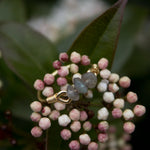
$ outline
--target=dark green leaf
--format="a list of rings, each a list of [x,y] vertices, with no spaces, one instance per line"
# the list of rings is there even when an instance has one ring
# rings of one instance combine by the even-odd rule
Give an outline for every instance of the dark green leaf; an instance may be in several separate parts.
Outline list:
[[[112,68],[113,71],[115,72],[120,70],[121,68],[126,62],[131,55],[133,51],[134,46],[136,41],[136,38],[140,30],[147,15],[147,10],[140,7],[133,6],[129,6],[131,7],[128,7],[126,12],[125,14],[124,23],[123,21],[121,32],[119,41],[118,46],[115,57],[114,62]]]
[[[94,62],[98,61],[100,57],[105,57],[110,61],[110,65],[109,68],[111,67],[113,60],[114,56],[117,46],[120,30],[120,28],[123,16],[124,9],[126,4],[127,0],[119,0],[118,2],[109,9],[103,14],[92,22],[91,24],[87,26],[75,41],[71,47],[68,52],[71,53],[72,51],[76,51],[81,53],[82,54],[87,54],[91,59]]]
[[[53,44],[40,34],[36,32],[27,26],[21,24],[11,23],[9,24],[4,24],[0,25],[0,47],[2,51],[2,54],[6,62],[10,68],[12,70],[22,79],[29,85],[32,86],[35,79],[39,78],[43,78],[44,74],[47,72],[51,72],[52,70],[51,64],[54,59],[58,57],[58,53],[53,45]]]
[[[1,0],[0,3],[0,21],[11,21],[24,22],[26,18],[26,15],[25,8],[24,4],[22,0]]]

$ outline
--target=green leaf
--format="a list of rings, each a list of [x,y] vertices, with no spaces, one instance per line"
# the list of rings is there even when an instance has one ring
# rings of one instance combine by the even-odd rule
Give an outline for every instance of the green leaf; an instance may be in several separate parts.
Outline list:
[[[75,41],[69,50],[68,53],[72,53],[70,52],[75,51],[82,53],[80,54],[87,54],[91,59],[94,63],[100,59],[98,58],[105,57],[108,59],[110,63],[109,68],[111,67],[116,49],[120,32],[120,29],[123,16],[124,9],[127,2],[127,0],[119,0],[119,1],[104,13],[99,17],[96,19],[84,29]]]
[[[53,44],[49,41],[43,36],[37,32],[36,32],[27,26],[22,24],[12,23],[4,24],[0,25],[0,49],[1,47],[3,57],[5,61],[12,71],[13,71],[22,79],[29,85],[32,86],[34,81],[38,78],[43,78],[43,77],[46,72],[50,72],[53,71],[51,65],[52,67],[52,61],[56,59],[58,57],[58,53]]]
[[[135,41],[136,43],[136,38],[140,30],[147,15],[147,10],[141,7],[134,6],[130,6],[126,8],[128,9],[127,10],[125,14],[124,21],[122,25],[120,37],[117,50],[116,53],[114,61],[112,68],[112,71],[117,72],[122,68],[131,55],[134,49]]]
[[[22,0],[1,0],[0,3],[0,21],[11,21],[24,22],[26,18],[26,15],[25,8],[24,4]]]

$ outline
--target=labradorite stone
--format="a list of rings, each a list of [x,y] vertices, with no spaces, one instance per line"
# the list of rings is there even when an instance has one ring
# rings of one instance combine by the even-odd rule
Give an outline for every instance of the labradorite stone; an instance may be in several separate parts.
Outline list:
[[[67,96],[74,101],[78,101],[79,99],[79,94],[75,88],[73,86],[69,85],[68,84],[67,91]]]
[[[87,87],[84,83],[80,78],[75,78],[74,81],[74,85],[77,91],[82,94],[86,94],[88,92],[88,88]]]
[[[88,73],[83,74],[81,80],[82,78],[82,80],[88,88],[92,88],[96,87],[97,82],[97,78],[94,73],[90,72],[86,72]]]

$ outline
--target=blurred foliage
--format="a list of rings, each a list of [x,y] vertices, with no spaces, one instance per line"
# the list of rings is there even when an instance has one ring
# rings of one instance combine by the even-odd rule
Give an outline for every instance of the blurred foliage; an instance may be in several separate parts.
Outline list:
[[[41,149],[41,138],[39,141],[35,141],[30,135],[30,130],[33,122],[29,121],[29,116],[31,112],[29,105],[32,100],[36,99],[36,96],[31,87],[36,77],[42,77],[47,70],[51,71],[49,59],[52,63],[52,59],[56,59],[58,52],[53,44],[40,34],[33,31],[25,25],[28,20],[33,17],[44,16],[50,13],[51,8],[56,5],[59,0],[0,0],[0,36],[1,48],[7,49],[9,53],[4,56],[4,60],[9,59],[9,66],[17,75],[21,76],[24,81],[20,80],[7,66],[3,60],[0,60],[0,77],[3,81],[3,87],[0,93],[2,100],[0,104],[0,112],[2,117],[5,110],[9,108],[12,112],[13,118],[13,127],[11,127],[12,133],[18,142],[18,145],[13,147],[5,138],[5,142],[0,142],[0,147],[2,150],[21,149],[27,150],[34,149],[34,143],[37,144],[37,149]],[[146,105],[147,109],[147,113],[143,121],[138,123],[136,131],[133,135],[132,145],[133,143],[133,150],[138,148],[143,144],[147,147],[149,143],[146,138],[142,138],[149,129],[148,117],[150,113],[149,111],[150,105],[149,100],[150,94],[149,90],[150,80],[149,78],[150,74],[150,46],[149,42],[150,36],[150,20],[149,16],[150,12],[150,0],[134,0],[128,2],[128,6],[126,10],[118,46],[112,70],[122,74],[123,75],[127,74],[134,80],[131,89],[139,94],[139,103]],[[68,37],[61,37],[62,40],[55,44],[59,51],[68,49],[76,38],[78,34],[91,20],[91,19],[84,22],[80,22],[73,34]],[[117,1],[115,0],[107,0],[109,5]],[[51,139],[54,142],[59,139],[57,136]],[[52,128],[55,133],[57,129],[54,124]],[[20,70],[21,66],[25,65],[27,63],[27,67]],[[39,63],[43,62],[41,66],[46,66],[46,68],[40,67]],[[35,63],[34,68],[30,64],[31,62]],[[1,118],[0,125],[5,121]],[[32,53],[33,53],[32,57],[27,57]],[[18,53],[22,58],[17,57]],[[17,62],[21,62],[19,67]],[[57,143],[65,144],[59,141]],[[24,73],[29,70],[28,74]],[[28,49],[28,53],[26,53],[26,49]],[[10,56],[14,56],[13,60]],[[10,22],[17,22],[15,23],[8,23]],[[48,57],[52,55],[55,57]],[[23,78],[25,75],[27,78]],[[23,82],[27,80],[27,83]],[[147,124],[145,128],[144,124]]]

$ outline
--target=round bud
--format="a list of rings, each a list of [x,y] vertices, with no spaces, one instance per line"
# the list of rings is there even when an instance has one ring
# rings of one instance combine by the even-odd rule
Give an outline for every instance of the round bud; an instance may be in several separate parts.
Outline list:
[[[114,94],[111,92],[105,92],[103,96],[103,100],[107,103],[110,103],[114,101]]]
[[[134,114],[132,110],[128,109],[126,109],[125,111],[124,109],[123,116],[125,120],[131,120],[134,116]]]
[[[68,75],[69,73],[68,67],[64,66],[62,66],[58,71],[58,75],[62,77],[64,77]]]
[[[106,142],[108,139],[108,134],[104,133],[99,133],[98,136],[98,141],[102,143]]]
[[[80,54],[76,52],[72,52],[70,58],[70,59],[72,62],[77,64],[78,63],[81,61],[81,55]]]
[[[66,104],[60,103],[61,102],[58,102],[54,103],[54,106],[56,110],[61,111],[65,109],[66,108]]]
[[[58,77],[57,79],[57,83],[59,86],[63,86],[67,84],[67,79],[63,77]]]
[[[60,69],[62,64],[61,63],[61,62],[57,60],[53,62],[53,67],[56,69]]]
[[[127,94],[127,98],[126,96],[128,102],[131,103],[135,103],[138,99],[137,94],[133,92],[128,92]]]
[[[98,144],[95,142],[91,142],[88,146],[88,150],[98,150]]]
[[[60,53],[59,58],[60,61],[64,62],[68,61],[68,54],[64,52],[62,53]]]
[[[44,117],[40,119],[39,123],[39,127],[40,127],[44,130],[48,129],[51,125],[50,119],[46,118],[48,117]]]
[[[121,77],[119,81],[119,85],[124,88],[128,88],[130,86],[131,82],[130,78],[126,76],[122,77]]]
[[[51,111],[50,107],[46,106],[44,108],[43,106],[42,113],[43,116],[48,116],[51,112]]]
[[[60,116],[59,115],[58,121],[59,125],[65,127],[71,122],[71,119],[67,116],[69,115],[64,114]]]
[[[70,126],[71,130],[74,132],[78,132],[81,128],[81,123],[78,121],[74,121]]]
[[[139,117],[143,116],[145,114],[146,110],[146,108],[142,105],[136,105],[133,110],[134,114]]]
[[[71,137],[71,131],[67,129],[63,129],[60,134],[62,138],[62,139],[67,140],[69,140]]]
[[[82,145],[88,145],[91,141],[91,139],[88,134],[82,134],[79,136],[79,140]]]
[[[106,132],[108,130],[109,126],[108,122],[106,121],[101,121],[98,125],[98,129],[102,132]]]
[[[70,72],[74,74],[78,72],[79,71],[79,67],[75,64],[71,64],[70,67]]]
[[[115,83],[119,81],[119,75],[115,73],[111,73],[110,78],[109,76],[109,81]]]
[[[33,122],[39,122],[40,118],[41,120],[41,115],[39,113],[33,112],[30,117]]]
[[[135,125],[131,122],[125,122],[123,126],[124,131],[129,134],[133,133],[135,129]]]
[[[121,118],[122,116],[122,110],[119,108],[114,108],[112,111],[112,116],[116,119],[117,118]]]
[[[80,114],[80,121],[84,121],[87,120],[88,116],[86,112],[87,111],[81,111]]]
[[[111,83],[113,84],[109,84],[109,91],[114,92],[112,93],[116,93],[119,89],[118,85],[115,83]]]
[[[32,128],[31,131],[32,136],[36,137],[40,137],[41,136],[43,132],[41,128],[37,126],[36,126]]]
[[[76,120],[76,121],[80,119],[80,111],[76,109],[72,109],[69,114],[69,116],[72,120]]]
[[[88,56],[87,55],[83,55],[81,59],[81,64],[85,66],[90,65],[90,60]]]
[[[98,116],[97,116],[99,120],[107,120],[109,113],[106,107],[104,107],[98,110]]]
[[[44,82],[41,80],[37,79],[34,83],[34,88],[39,91],[42,91],[44,88]]]
[[[72,150],[80,150],[80,145],[78,141],[76,140],[74,140],[69,143],[69,148]]]
[[[84,121],[83,128],[85,131],[90,131],[92,128],[92,123],[91,125],[90,121],[86,121],[85,123]]]
[[[108,79],[111,73],[108,69],[105,69],[100,71],[100,76],[104,79]]]
[[[49,97],[53,95],[54,93],[54,91],[52,87],[45,87],[43,91],[42,90],[42,94],[46,97]]]
[[[102,79],[100,83],[99,81],[99,84],[97,86],[98,91],[101,92],[105,92],[107,89],[109,81],[105,79],[103,81]]]
[[[38,101],[35,101],[30,104],[30,109],[31,107],[32,111],[36,112],[40,112],[42,108],[42,104]]]
[[[45,74],[44,78],[44,82],[48,85],[52,85],[54,82],[55,78],[52,74],[46,73],[48,74]]]
[[[115,99],[114,103],[113,101],[113,106],[117,108],[124,108],[124,100],[119,98],[117,99]]]
[[[99,69],[106,69],[108,65],[108,60],[105,58],[101,58],[98,62]]]
[[[57,120],[60,115],[60,112],[56,110],[53,110],[49,116],[49,118],[53,120]]]

